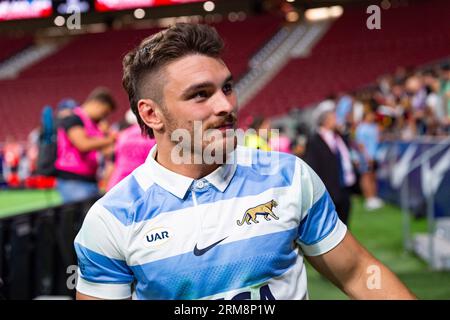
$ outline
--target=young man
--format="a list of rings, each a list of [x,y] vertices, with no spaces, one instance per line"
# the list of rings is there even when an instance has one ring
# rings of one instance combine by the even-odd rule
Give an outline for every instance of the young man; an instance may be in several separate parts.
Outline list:
[[[129,95],[131,107],[145,133],[156,138],[157,144],[151,150],[145,163],[118,184],[91,208],[75,241],[79,265],[77,299],[308,299],[304,260],[305,256],[319,270],[352,298],[395,298],[408,299],[413,297],[396,276],[359,245],[338,218],[331,200],[321,180],[304,162],[292,155],[236,147],[236,137],[229,134],[236,125],[237,101],[230,72],[220,57],[224,43],[215,30],[205,25],[178,24],[146,39],[124,58],[124,86]],[[377,268],[380,276],[377,290],[367,285],[370,268]],[[214,155],[217,162],[211,163],[205,155],[212,145],[215,149]],[[210,129],[214,129],[214,140],[202,139],[199,147],[195,137],[211,137]],[[229,152],[220,156],[219,151],[224,145]],[[178,161],[181,152],[184,161]]]
[[[89,96],[81,107],[76,107],[67,115],[58,120],[57,141],[57,157],[55,163],[55,167],[57,171],[57,188],[62,198],[64,203],[74,202],[96,197],[99,192],[97,184],[98,152],[104,150],[109,147],[115,142],[115,135],[105,134],[100,128],[99,123],[107,118],[108,115],[115,109],[116,105],[114,100],[109,92],[103,88],[96,88]]]

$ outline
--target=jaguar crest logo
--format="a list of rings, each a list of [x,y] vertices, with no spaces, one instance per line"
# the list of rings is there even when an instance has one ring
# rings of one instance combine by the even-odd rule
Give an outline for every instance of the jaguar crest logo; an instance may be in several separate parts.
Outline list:
[[[274,208],[278,206],[278,204],[275,200],[271,200],[271,201],[265,203],[249,209],[247,210],[246,211],[241,221],[237,220],[237,225],[241,227],[244,223],[244,222],[250,225],[252,221],[254,223],[258,223],[260,222],[256,219],[258,215],[260,215],[264,216],[265,220],[269,221],[272,220],[268,217],[271,216],[273,219],[278,220],[279,218],[274,214],[273,209]]]

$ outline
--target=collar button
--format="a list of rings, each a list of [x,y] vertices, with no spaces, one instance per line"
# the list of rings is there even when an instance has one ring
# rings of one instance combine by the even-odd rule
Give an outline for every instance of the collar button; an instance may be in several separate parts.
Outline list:
[[[197,181],[196,184],[196,188],[201,189],[205,186],[205,183],[201,180],[199,181]]]

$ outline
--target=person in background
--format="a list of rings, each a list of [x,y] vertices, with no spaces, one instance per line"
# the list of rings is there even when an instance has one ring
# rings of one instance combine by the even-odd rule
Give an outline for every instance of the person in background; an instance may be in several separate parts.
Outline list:
[[[56,114],[57,119],[59,119],[72,115],[72,110],[78,106],[79,105],[74,99],[70,98],[64,98],[58,103],[57,108],[57,116]]]
[[[284,127],[280,127],[276,129],[278,130],[278,134],[272,135],[270,136],[268,144],[270,150],[288,153],[292,153],[292,148],[291,150],[292,143],[290,138],[286,135]]]
[[[304,157],[305,162],[307,162],[323,181],[336,207],[336,211],[340,219],[347,225],[351,208],[350,197],[350,187],[355,183],[356,179],[352,164],[349,150],[342,138],[337,132],[337,122],[335,108],[334,104],[326,103],[322,103],[317,108],[315,114],[315,118],[318,128],[308,140]]]
[[[372,111],[367,111],[364,116],[362,122],[356,127],[355,138],[359,153],[359,168],[361,176],[361,187],[365,200],[365,206],[367,210],[373,210],[381,208],[384,204],[382,200],[377,197],[377,189],[375,172],[376,166],[375,157],[379,142],[379,137],[380,135],[378,126],[375,122],[375,113]]]
[[[149,152],[156,142],[154,138],[150,138],[142,135],[141,130],[136,117],[131,110],[128,110],[125,116],[126,121],[130,126],[122,131],[119,134],[115,148],[115,156],[114,167],[106,189],[108,191],[132,172],[132,171],[145,162]]]
[[[4,161],[3,150],[3,146],[0,145],[0,190],[5,187],[6,187],[6,183],[4,175]]]
[[[21,159],[24,151],[22,145],[12,136],[7,136],[3,149],[4,155],[4,162],[3,166],[4,174],[5,179],[9,187],[16,188],[20,187],[21,183],[19,172],[19,168]]]
[[[270,151],[270,146],[269,148],[268,142],[270,126],[270,120],[261,116],[255,116],[252,120],[251,124],[249,128],[255,130],[254,134],[248,131],[245,137],[245,146],[248,147],[265,151]]]
[[[344,94],[337,100],[336,108],[337,124],[339,128],[341,133],[347,132],[351,125],[352,112],[353,104],[353,97],[348,94]]]
[[[440,86],[440,95],[443,101],[444,105],[444,110],[446,114],[446,129],[447,133],[450,133],[450,63],[445,65],[444,65],[442,69],[442,78]]]
[[[426,103],[427,93],[422,78],[419,74],[415,74],[408,78],[405,84],[406,92],[409,98],[410,103],[414,116],[416,120],[416,124],[417,130],[420,135],[425,135],[427,131],[426,114]]]
[[[107,117],[116,108],[116,104],[113,98],[107,89],[101,88],[97,88],[91,93],[83,104],[79,107],[73,108],[70,115],[66,115],[58,120],[57,139],[57,155],[55,166],[57,173],[57,188],[61,196],[64,203],[79,201],[97,196],[99,192],[97,182],[98,152],[108,148],[115,142],[115,135],[102,132],[98,124]]]

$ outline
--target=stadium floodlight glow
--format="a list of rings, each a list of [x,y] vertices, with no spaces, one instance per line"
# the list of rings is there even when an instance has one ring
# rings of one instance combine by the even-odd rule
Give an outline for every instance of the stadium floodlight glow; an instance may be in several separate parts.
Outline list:
[[[62,16],[57,16],[56,18],[55,16],[54,23],[55,25],[59,27],[63,26],[65,23],[65,18]]]
[[[299,12],[293,11],[291,11],[286,14],[286,20],[289,22],[294,22],[298,21],[300,17],[298,13]]]
[[[324,7],[322,8],[318,8],[310,9],[306,10],[305,15],[306,19],[313,21],[324,20],[329,18],[329,15],[328,8]]]
[[[239,12],[238,13],[238,19],[239,21],[243,21],[245,20],[247,16],[245,12],[241,11]]]
[[[134,17],[137,19],[143,19],[145,16],[145,11],[141,8],[137,8],[139,9],[134,10]]]
[[[390,9],[392,5],[390,1],[388,0],[383,0],[381,3],[381,7],[386,10]]]
[[[170,27],[170,26],[175,24],[176,23],[177,23],[176,17],[168,17],[166,18],[162,18],[158,20],[157,21],[159,27],[164,28]]]
[[[334,18],[338,18],[339,17],[342,15],[344,10],[342,6],[333,6],[329,8],[329,11],[330,17]]]
[[[230,12],[228,15],[228,17],[229,21],[234,22],[236,22],[239,18],[239,17],[238,13],[234,12]]]
[[[334,6],[332,7],[326,7],[310,9],[306,10],[305,15],[306,19],[312,21],[326,20],[327,19],[340,17],[343,13],[343,7],[341,6]]]
[[[207,12],[212,12],[215,8],[215,3],[211,1],[208,1],[203,4],[204,11],[205,10]]]

